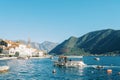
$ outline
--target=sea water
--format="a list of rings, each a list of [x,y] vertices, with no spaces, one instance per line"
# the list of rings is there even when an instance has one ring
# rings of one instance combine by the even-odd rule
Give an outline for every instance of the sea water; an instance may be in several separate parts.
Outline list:
[[[120,58],[119,56],[115,57],[117,56],[110,57],[112,56],[101,56],[99,61],[98,61],[94,59],[96,57],[92,56],[86,56],[88,57],[83,57],[83,60],[86,65],[87,63],[87,66],[83,68],[73,68],[57,67],[53,66],[53,60],[49,59],[50,58],[40,59],[36,59],[20,60],[1,60],[0,62],[0,66],[6,65],[10,66],[10,70],[9,71],[4,73],[0,73],[0,80],[120,80],[120,74],[118,74],[120,71]],[[94,67],[98,65],[101,65],[105,67],[101,69],[97,69]],[[112,73],[110,74],[107,73],[107,69],[112,69]],[[56,72],[57,73],[52,73],[52,72],[55,68]]]

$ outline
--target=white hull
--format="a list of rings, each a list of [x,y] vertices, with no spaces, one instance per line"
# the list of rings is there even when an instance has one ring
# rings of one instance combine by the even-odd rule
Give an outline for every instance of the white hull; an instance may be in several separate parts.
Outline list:
[[[65,63],[61,62],[54,62],[54,65],[58,66],[69,67],[85,67],[87,65],[85,64],[81,61],[69,61]]]
[[[9,70],[9,66],[0,66],[0,72],[5,72]]]

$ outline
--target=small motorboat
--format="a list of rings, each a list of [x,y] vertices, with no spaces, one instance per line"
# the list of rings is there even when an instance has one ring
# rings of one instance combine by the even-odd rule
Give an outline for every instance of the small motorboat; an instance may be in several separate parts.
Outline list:
[[[86,66],[86,65],[82,60],[78,61],[74,61],[70,59],[69,61],[68,58],[65,56],[59,56],[58,61],[54,61],[54,65],[57,66],[62,67],[60,66],[67,67],[81,67],[82,68]]]
[[[0,66],[0,72],[5,72],[9,70],[9,66]]]
[[[104,67],[100,65],[96,66],[96,69],[103,69]]]
[[[98,57],[93,58],[98,61],[101,59]]]

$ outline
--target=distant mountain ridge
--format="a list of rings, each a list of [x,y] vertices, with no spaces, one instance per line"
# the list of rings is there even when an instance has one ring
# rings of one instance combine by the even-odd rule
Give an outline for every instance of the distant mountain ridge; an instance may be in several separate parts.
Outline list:
[[[81,37],[77,38],[78,37],[72,37],[74,36],[71,37],[67,40],[66,40],[57,46],[52,50],[51,49],[50,54],[55,53],[53,54],[58,54],[73,55],[78,55],[93,54],[120,54],[120,30],[106,29],[104,30],[94,31],[86,34]]]
[[[31,47],[36,49],[41,50],[48,52],[58,45],[58,43],[56,43],[48,41],[44,41],[43,43],[31,42],[30,41],[30,45]],[[20,40],[18,41],[26,45],[28,44],[28,42],[23,40]]]
[[[49,41],[45,41],[39,45],[39,48],[42,50],[46,50],[48,53],[50,51],[58,45],[58,43],[54,43]]]

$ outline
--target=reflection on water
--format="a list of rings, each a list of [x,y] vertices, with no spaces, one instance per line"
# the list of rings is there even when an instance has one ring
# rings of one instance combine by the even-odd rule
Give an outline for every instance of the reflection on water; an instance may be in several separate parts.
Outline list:
[[[21,60],[6,60],[0,61],[0,65],[6,65],[10,66],[10,68],[9,72],[0,74],[0,80],[31,80],[120,80],[120,75],[117,73],[120,72],[120,62],[119,64],[120,58],[118,57],[101,57],[100,61],[99,62],[94,60],[93,57],[84,57],[83,59],[84,61],[87,65],[87,67],[83,68],[70,68],[58,67],[54,67],[52,64],[54,63],[49,59],[37,59]],[[105,67],[102,69],[95,69],[94,67],[98,65],[102,65]],[[108,69],[112,69],[113,70],[112,74],[107,74],[106,70]],[[52,71],[54,68],[56,71],[57,72],[53,74]],[[112,66],[111,64],[112,62]]]

